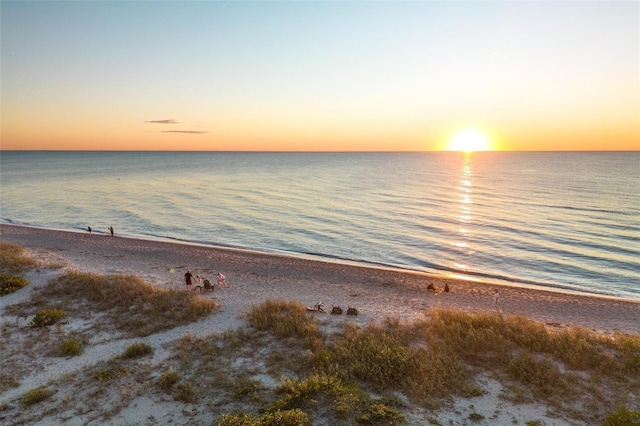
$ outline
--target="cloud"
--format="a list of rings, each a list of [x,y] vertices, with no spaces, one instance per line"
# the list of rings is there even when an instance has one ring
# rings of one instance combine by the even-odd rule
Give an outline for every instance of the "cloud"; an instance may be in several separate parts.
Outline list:
[[[203,131],[199,131],[181,130],[169,130],[167,131],[162,131],[162,133],[176,133],[195,134],[204,134],[209,132]]]
[[[145,121],[145,123],[162,124],[179,124],[179,122],[173,119],[166,119],[162,120],[155,120]]]

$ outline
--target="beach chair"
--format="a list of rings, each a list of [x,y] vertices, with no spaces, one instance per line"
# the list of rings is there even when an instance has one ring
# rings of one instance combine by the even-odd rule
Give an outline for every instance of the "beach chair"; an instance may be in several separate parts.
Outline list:
[[[204,291],[207,292],[213,292],[214,290],[214,288],[210,281],[207,279],[206,278],[203,282],[204,286]]]
[[[320,303],[315,304],[313,308],[309,307],[307,307],[307,310],[313,312],[319,312],[323,313],[325,312],[323,308],[324,307],[324,303],[320,302]]]

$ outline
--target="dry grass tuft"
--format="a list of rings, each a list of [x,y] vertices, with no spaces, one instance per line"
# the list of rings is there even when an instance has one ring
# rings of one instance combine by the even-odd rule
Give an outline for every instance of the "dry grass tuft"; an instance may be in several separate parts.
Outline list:
[[[7,274],[20,274],[32,268],[38,267],[38,263],[25,255],[25,251],[24,248],[16,245],[5,243],[0,243],[0,273]]]
[[[249,325],[257,330],[263,331],[267,331],[279,338],[300,337],[304,338],[317,336],[319,333],[316,322],[307,314],[306,307],[297,302],[291,301],[284,301],[268,300],[256,306],[248,313],[248,321]]]

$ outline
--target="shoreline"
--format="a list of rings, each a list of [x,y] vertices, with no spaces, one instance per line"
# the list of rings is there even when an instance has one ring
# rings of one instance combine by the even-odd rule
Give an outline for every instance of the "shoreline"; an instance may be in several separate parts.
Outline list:
[[[570,288],[566,285],[540,281],[514,279],[494,277],[481,273],[469,273],[450,271],[448,276],[443,272],[414,269],[410,267],[397,266],[361,260],[356,260],[311,253],[285,252],[274,250],[262,250],[236,246],[219,245],[176,238],[148,235],[115,235],[119,238],[140,241],[144,241],[197,247],[259,255],[289,258],[295,260],[300,260],[350,266],[358,268],[414,274],[437,280],[444,280],[459,281],[499,287],[513,287],[539,291],[579,296],[594,297],[620,301],[636,302],[640,304],[640,298],[627,297]],[[2,234],[1,227],[6,226],[56,232],[65,232],[80,235],[87,235],[86,229],[71,229],[51,228],[21,223],[0,223],[0,239]],[[100,236],[110,236],[107,231],[94,230],[93,235]]]
[[[95,234],[4,224],[0,224],[0,241],[19,245],[28,250],[31,256],[44,263],[59,263],[69,269],[100,274],[129,274],[138,276],[156,287],[185,289],[182,277],[187,269],[212,280],[217,271],[223,272],[231,286],[213,294],[228,311],[237,314],[267,299],[296,300],[308,306],[321,302],[330,309],[331,305],[357,307],[360,313],[356,322],[378,321],[388,317],[406,320],[422,316],[430,309],[455,309],[470,312],[494,312],[509,316],[523,316],[555,327],[578,326],[605,333],[617,331],[635,334],[640,333],[640,300],[617,298],[612,296],[576,294],[552,289],[536,289],[514,285],[473,281],[435,276],[425,272],[359,265],[241,249],[217,247],[178,241],[172,242]],[[496,288],[500,290],[501,300],[498,312],[493,305],[493,293]],[[440,290],[448,283],[451,293],[426,291],[430,283]]]

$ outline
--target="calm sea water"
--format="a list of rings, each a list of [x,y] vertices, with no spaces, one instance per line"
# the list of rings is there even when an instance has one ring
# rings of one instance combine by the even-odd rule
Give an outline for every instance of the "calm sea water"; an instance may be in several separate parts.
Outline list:
[[[536,285],[560,289],[640,299],[640,152],[578,153],[356,153],[17,152],[0,152],[0,218],[3,222],[80,231],[89,226],[101,233],[113,226],[117,234],[146,238],[176,239],[184,241],[403,268],[487,281],[507,280],[522,286]]]

